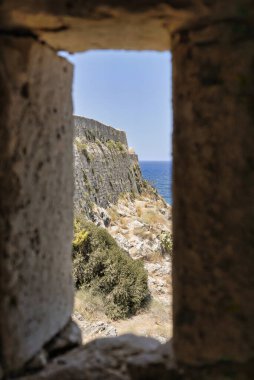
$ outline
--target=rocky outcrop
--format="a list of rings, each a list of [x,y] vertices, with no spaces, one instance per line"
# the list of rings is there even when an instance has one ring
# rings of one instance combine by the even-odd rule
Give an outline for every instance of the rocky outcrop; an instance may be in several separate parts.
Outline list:
[[[93,204],[105,208],[111,203],[116,203],[120,195],[125,192],[132,193],[130,192],[139,193],[142,187],[142,178],[138,162],[137,156],[133,151],[128,149],[127,139],[124,131],[117,130],[111,127],[87,118],[74,116],[75,136],[74,140],[75,170],[75,187],[74,204],[75,212],[85,214],[91,219],[93,218]]]

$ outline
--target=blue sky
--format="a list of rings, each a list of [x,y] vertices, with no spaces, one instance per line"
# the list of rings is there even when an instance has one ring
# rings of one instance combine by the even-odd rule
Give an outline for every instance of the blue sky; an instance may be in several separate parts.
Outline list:
[[[169,52],[140,52],[110,51],[93,51],[72,55],[62,54],[75,65],[73,90],[74,110],[75,114],[95,119],[113,127],[126,131],[129,145],[134,148],[138,155],[140,160],[171,160],[171,152],[172,114],[171,89],[171,57]]]

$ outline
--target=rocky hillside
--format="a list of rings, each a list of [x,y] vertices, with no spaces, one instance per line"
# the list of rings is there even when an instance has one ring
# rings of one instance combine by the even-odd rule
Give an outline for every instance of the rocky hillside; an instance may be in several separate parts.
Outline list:
[[[142,179],[137,156],[133,151],[128,148],[127,140],[125,132],[113,128],[93,120],[82,117],[74,116],[75,136],[74,140],[75,170],[75,189],[74,202],[75,212],[85,214],[90,220],[93,215],[93,205],[95,204],[104,208],[108,207],[110,203],[116,203],[120,195],[125,192],[132,193],[140,193],[142,189]]]
[[[151,298],[151,302],[147,308],[128,319],[113,321],[105,312],[105,305],[102,299],[81,290],[76,294],[76,309],[74,317],[84,333],[84,342],[98,336],[118,335],[122,333],[131,332],[156,338],[163,342],[171,336],[172,323],[171,302],[172,297],[171,284],[172,223],[171,218],[171,207],[165,201],[142,177],[137,155],[128,147],[126,133],[92,120],[81,117],[74,117],[75,131],[74,149],[75,155],[75,190],[74,205],[76,218],[83,217],[89,219],[96,225],[104,228],[115,240],[119,247],[126,255],[135,260],[141,260],[148,275],[148,285]]]

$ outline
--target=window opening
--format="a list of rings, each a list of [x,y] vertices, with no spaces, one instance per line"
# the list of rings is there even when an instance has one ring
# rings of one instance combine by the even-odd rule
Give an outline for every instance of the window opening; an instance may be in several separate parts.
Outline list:
[[[172,115],[171,106],[171,62],[170,53],[108,51],[94,51],[72,55],[59,53],[74,64],[73,100],[74,104],[74,175],[75,179],[74,212],[73,269],[76,288],[74,318],[81,328],[85,342],[100,336],[115,336],[124,333],[131,333],[154,337],[165,343],[172,335],[172,283],[171,279],[172,267],[172,197],[171,186],[172,170],[171,147]]]

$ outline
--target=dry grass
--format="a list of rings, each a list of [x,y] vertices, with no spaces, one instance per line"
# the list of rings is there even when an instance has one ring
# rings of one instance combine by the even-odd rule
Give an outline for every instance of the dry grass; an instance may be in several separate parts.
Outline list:
[[[163,257],[161,252],[156,251],[151,254],[145,256],[144,259],[146,261],[150,263],[159,263],[163,261]]]
[[[115,325],[119,334],[132,333],[139,335],[157,337],[159,336],[168,339],[172,338],[172,316],[171,307],[166,306],[159,301],[153,299],[147,309],[142,311],[137,315],[129,319],[116,322]]]
[[[136,208],[137,216],[140,217],[142,216],[142,209],[140,205],[139,204]]]
[[[159,224],[159,223],[163,224],[165,222],[165,218],[155,210],[151,209],[149,209],[144,212],[142,216],[142,220],[146,223],[151,225],[155,224]]]
[[[171,276],[167,276],[166,279],[165,283],[167,288],[170,289],[170,294],[172,294],[172,276],[170,275]]]
[[[98,297],[93,296],[89,291],[79,290],[75,296],[75,311],[81,315],[85,320],[90,322],[103,321],[113,324],[116,328],[119,335],[127,333],[155,337],[163,337],[169,340],[172,336],[172,311],[170,306],[166,306],[158,300],[152,299],[149,305],[138,314],[130,318],[112,322],[105,314],[102,300]],[[96,338],[96,335],[91,338]]]
[[[128,225],[129,221],[130,220],[126,217],[124,216],[120,216],[122,217],[119,217],[119,224],[124,227],[126,227]]]
[[[117,211],[116,206],[111,206],[111,207],[107,209],[107,211],[110,217],[112,223],[118,222],[119,220],[119,215]]]
[[[155,318],[159,319],[163,322],[167,322],[171,320],[172,312],[171,307],[169,306],[165,306],[160,300],[156,299],[153,298],[149,306],[149,313]]]
[[[135,228],[134,232],[135,234],[136,235],[143,239],[152,240],[152,236],[153,234],[148,230],[144,229],[141,227],[139,228]]]
[[[120,197],[118,198],[120,203],[127,205],[128,205],[128,203],[130,199],[130,197],[128,193],[122,193],[118,196]]]
[[[95,295],[97,296],[94,295],[88,290],[81,289],[76,292],[75,297],[74,311],[78,312],[85,320],[94,322],[95,321],[100,320],[104,320],[106,321],[108,319],[105,313],[105,305],[104,305],[102,297]]]

